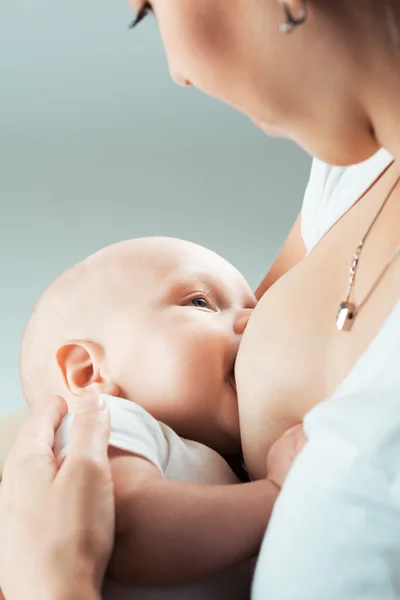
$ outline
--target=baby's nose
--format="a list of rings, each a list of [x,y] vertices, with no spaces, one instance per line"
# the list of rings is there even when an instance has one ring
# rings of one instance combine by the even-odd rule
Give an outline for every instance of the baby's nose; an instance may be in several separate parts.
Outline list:
[[[239,335],[243,334],[246,328],[248,322],[253,311],[252,307],[247,309],[243,309],[238,312],[235,319],[233,329],[234,327],[234,332]]]

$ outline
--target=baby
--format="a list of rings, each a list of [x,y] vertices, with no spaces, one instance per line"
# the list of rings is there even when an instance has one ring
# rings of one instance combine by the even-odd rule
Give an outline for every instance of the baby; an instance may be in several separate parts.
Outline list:
[[[277,441],[269,454],[268,479],[241,484],[224,458],[241,454],[240,432],[234,368],[239,343],[256,300],[241,273],[215,253],[191,243],[168,238],[146,238],[121,243],[101,250],[63,275],[48,289],[35,308],[26,329],[21,352],[21,378],[26,400],[33,406],[49,395],[62,394],[72,411],[84,393],[99,393],[109,405],[111,417],[110,457],[115,488],[117,527],[114,552],[109,569],[111,577],[120,583],[138,586],[131,594],[135,598],[248,598],[251,575],[249,560],[257,554],[280,486],[301,444],[297,429]],[[71,413],[63,422],[57,435],[55,451],[61,461],[68,450]],[[105,586],[105,597],[128,597],[128,590],[109,582]],[[156,586],[179,586],[167,590]]]

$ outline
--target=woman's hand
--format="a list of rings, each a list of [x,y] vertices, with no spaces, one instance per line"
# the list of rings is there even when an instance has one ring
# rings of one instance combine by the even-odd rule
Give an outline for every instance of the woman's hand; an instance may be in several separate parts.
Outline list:
[[[108,409],[95,397],[85,399],[77,408],[71,430],[71,446],[67,457],[59,470],[53,452],[54,434],[67,411],[66,401],[58,397],[36,412],[22,428],[19,437],[6,462],[0,490],[0,585],[6,600],[32,600],[87,599],[98,598],[103,578],[113,547],[115,516],[113,485],[108,457],[109,419]]]
[[[286,431],[271,447],[267,457],[267,478],[281,488],[292,465],[295,459],[302,449],[307,441],[302,425],[297,425]]]

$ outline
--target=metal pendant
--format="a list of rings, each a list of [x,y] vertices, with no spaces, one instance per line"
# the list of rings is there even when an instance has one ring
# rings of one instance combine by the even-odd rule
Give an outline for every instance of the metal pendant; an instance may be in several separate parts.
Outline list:
[[[345,301],[340,304],[336,319],[337,328],[341,331],[350,331],[353,325],[356,315],[356,308],[354,304],[348,301]]]

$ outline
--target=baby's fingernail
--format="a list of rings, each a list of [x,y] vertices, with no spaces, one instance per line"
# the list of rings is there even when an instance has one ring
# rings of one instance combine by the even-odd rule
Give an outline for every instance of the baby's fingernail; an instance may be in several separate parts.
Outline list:
[[[90,395],[82,397],[79,401],[76,406],[76,413],[82,413],[96,411],[100,411],[104,410],[106,406],[106,402],[102,396]]]

